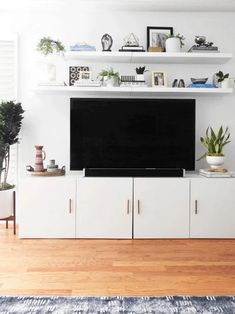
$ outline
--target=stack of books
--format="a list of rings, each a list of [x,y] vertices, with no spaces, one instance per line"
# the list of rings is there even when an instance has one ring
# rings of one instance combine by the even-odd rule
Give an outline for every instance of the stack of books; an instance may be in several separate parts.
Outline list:
[[[218,88],[213,84],[209,83],[205,84],[207,83],[203,84],[191,84],[187,87],[194,88]]]
[[[214,46],[199,46],[195,45],[191,47],[188,51],[189,52],[194,52],[211,53],[209,52],[214,53],[219,52],[218,47]]]
[[[147,87],[146,82],[144,81],[137,80],[136,76],[134,75],[122,75],[121,78],[121,82],[120,86],[122,87],[124,86],[128,86],[135,87],[133,86],[140,87]]]
[[[233,174],[226,169],[224,168],[218,168],[212,169],[214,168],[210,168],[208,169],[199,169],[199,174],[206,177],[213,178],[224,178],[231,177]]]
[[[143,46],[122,46],[122,48],[118,50],[121,52],[145,52],[145,50]]]

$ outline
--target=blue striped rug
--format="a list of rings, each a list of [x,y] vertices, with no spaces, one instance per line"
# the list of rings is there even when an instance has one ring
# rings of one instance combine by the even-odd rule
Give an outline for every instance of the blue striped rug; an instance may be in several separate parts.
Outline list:
[[[0,299],[0,314],[47,314],[51,313],[56,314],[90,314],[94,313],[103,314],[183,314],[219,314],[223,313],[228,314],[235,314],[235,297],[195,297],[177,296],[155,297],[41,297],[6,297],[2,296]]]

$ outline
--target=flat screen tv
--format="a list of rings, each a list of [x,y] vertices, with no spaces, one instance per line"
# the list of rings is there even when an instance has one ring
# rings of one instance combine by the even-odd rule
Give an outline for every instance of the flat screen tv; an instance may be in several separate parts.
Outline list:
[[[107,98],[103,99],[99,98],[71,98],[70,104],[70,170],[81,170],[84,168],[183,168],[187,170],[195,170],[195,100],[191,99],[127,99]]]

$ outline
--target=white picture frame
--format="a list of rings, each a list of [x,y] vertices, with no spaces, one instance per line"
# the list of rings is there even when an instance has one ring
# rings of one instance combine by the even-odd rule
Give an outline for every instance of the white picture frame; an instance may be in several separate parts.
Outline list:
[[[159,88],[163,87],[167,87],[167,79],[166,72],[164,71],[153,71],[152,74],[152,87],[159,87]]]

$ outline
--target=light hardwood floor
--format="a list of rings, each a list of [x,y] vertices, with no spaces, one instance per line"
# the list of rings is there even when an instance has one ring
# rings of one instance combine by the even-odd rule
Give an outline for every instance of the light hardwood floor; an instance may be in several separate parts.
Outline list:
[[[235,240],[78,240],[49,240],[27,239],[23,240],[13,235],[11,225],[7,231],[4,225],[0,225],[0,295],[117,295],[221,295],[235,295]]]

